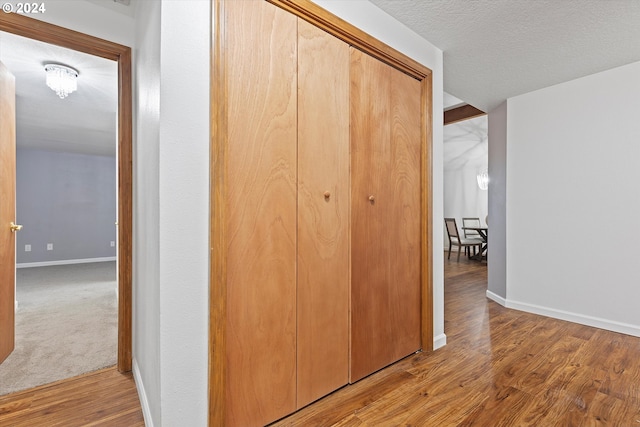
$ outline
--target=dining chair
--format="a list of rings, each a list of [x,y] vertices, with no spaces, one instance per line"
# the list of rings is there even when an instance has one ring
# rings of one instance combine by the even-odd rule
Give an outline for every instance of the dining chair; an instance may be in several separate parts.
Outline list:
[[[464,227],[480,227],[481,225],[479,217],[463,217],[462,219],[463,231],[464,237],[468,239],[475,239],[479,241],[483,241],[480,235],[477,231],[473,230],[468,230]],[[471,246],[467,246],[465,249],[465,254],[470,255]],[[475,254],[475,246],[474,249],[474,256]]]
[[[452,246],[458,246],[458,251],[457,262],[460,258],[460,254],[462,247],[468,248],[469,247],[477,247],[479,251],[481,250],[482,240],[470,239],[460,236],[457,226],[455,218],[445,218],[445,223],[449,240],[448,260],[450,258],[451,250]],[[475,248],[474,251],[475,254]]]

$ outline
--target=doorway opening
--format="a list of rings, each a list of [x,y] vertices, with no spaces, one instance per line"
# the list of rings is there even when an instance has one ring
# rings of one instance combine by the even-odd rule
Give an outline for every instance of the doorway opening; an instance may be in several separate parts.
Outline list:
[[[118,298],[117,307],[118,315],[117,338],[117,369],[122,372],[130,371],[132,362],[131,350],[132,292],[131,286],[132,268],[132,104],[131,89],[132,85],[131,66],[131,49],[125,46],[16,14],[1,14],[0,19],[0,31],[20,36],[115,61],[117,73],[117,113],[113,119],[117,128],[117,153],[115,160],[117,171],[117,236],[114,241],[114,245],[117,249],[117,288]]]

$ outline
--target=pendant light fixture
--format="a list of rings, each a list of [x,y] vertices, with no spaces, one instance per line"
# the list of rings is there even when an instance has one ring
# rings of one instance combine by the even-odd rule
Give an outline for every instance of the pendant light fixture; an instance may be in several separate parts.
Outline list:
[[[489,181],[488,171],[489,170],[485,169],[477,173],[477,181],[478,185],[481,190],[487,190]]]

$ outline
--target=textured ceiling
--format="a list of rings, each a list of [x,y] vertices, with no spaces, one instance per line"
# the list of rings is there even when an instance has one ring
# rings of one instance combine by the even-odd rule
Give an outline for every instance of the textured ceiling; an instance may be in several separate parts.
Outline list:
[[[507,98],[640,60],[640,0],[392,0],[369,0],[442,50],[444,54],[444,90],[484,111],[491,111]]]

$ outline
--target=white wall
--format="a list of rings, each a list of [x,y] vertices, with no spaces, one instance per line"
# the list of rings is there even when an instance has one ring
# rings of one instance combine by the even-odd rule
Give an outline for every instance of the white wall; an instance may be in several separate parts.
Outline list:
[[[490,253],[488,257],[488,285],[487,296],[504,305],[506,296],[506,271],[508,254],[506,250],[506,231],[507,209],[506,201],[507,141],[507,102],[503,103],[488,114],[489,162],[489,193],[488,202],[490,229],[488,236],[488,246]]]
[[[314,0],[315,3],[399,51],[416,60],[429,68],[433,71],[433,140],[432,163],[433,177],[432,185],[433,191],[433,266],[434,322],[434,348],[440,347],[446,343],[446,337],[444,333],[444,276],[443,251],[436,249],[443,247],[443,190],[443,124],[443,74],[442,51],[416,34],[368,1],[364,0]]]
[[[162,426],[207,426],[208,345],[209,245],[209,120],[210,0],[164,0],[161,7],[160,96],[159,202],[160,256],[160,337]]]
[[[137,1],[136,18],[136,48],[133,53],[134,85],[134,161],[133,270],[133,369],[147,426],[161,426],[161,420],[160,284],[160,244],[159,177],[160,79],[160,23],[161,3],[154,1]]]
[[[209,49],[210,1],[204,0],[179,1],[165,0],[161,2],[139,2],[136,11],[136,35],[138,48],[135,55],[137,132],[136,151],[135,269],[136,285],[135,289],[134,356],[138,385],[141,391],[147,424],[155,426],[205,426],[207,422],[208,338],[208,319],[209,117]]]
[[[640,166],[640,62],[638,62],[510,99],[507,104],[507,219],[506,226],[507,278],[507,306],[526,310],[640,336],[640,271],[637,267],[638,249],[634,229],[629,227],[640,215]]]

